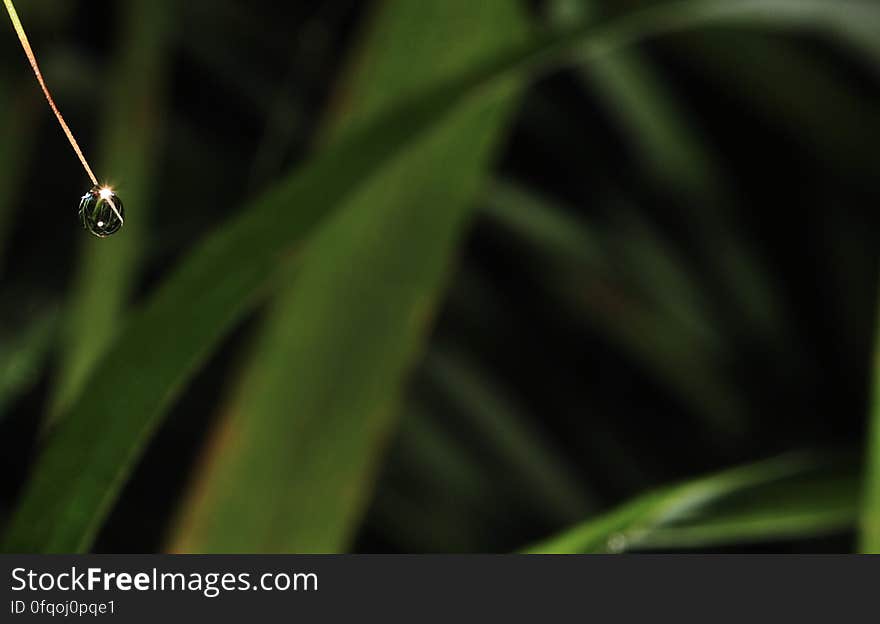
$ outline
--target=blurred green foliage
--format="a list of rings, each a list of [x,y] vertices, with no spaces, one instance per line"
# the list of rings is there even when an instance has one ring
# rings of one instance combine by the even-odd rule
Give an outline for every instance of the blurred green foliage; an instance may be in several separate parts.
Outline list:
[[[3,549],[41,552],[164,548],[189,552],[331,552],[355,550],[584,552],[713,549],[849,550],[858,524],[864,551],[880,551],[880,435],[864,436],[875,307],[877,169],[871,154],[880,130],[880,73],[871,33],[880,32],[880,6],[868,0],[627,0],[302,2],[280,7],[268,2],[113,2],[114,38],[76,39],[88,17],[71,4],[39,0],[19,11],[73,127],[99,137],[99,172],[117,187],[129,210],[124,233],[108,241],[79,238],[73,221],[54,217],[82,183],[57,171],[76,171],[55,129],[38,123],[37,101],[10,29],[0,77],[0,242],[6,240],[0,296],[0,410],[7,486],[2,493]],[[852,457],[867,448],[867,471]]]

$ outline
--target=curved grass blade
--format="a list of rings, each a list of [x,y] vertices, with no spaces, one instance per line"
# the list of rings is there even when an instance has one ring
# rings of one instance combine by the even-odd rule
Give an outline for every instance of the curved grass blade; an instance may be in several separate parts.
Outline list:
[[[859,176],[872,180],[876,175],[877,168],[871,147],[880,139],[877,130],[880,113],[870,98],[862,98],[857,89],[831,64],[804,53],[793,43],[756,33],[694,33],[688,36],[683,47],[689,62],[709,80],[723,84],[730,96],[789,134],[831,169],[837,170],[847,177]]]
[[[719,183],[721,175],[713,155],[687,121],[684,111],[675,96],[654,70],[650,60],[636,50],[629,50],[598,60],[578,72],[581,81],[607,103],[608,108],[619,120],[625,138],[633,144],[633,151],[640,158],[647,173],[662,184],[669,184],[683,190],[703,193]],[[549,4],[548,15],[551,25],[564,27],[590,20],[600,4],[594,0],[554,0]]]
[[[826,25],[843,26],[851,20],[880,23],[880,9],[856,1],[780,0],[690,0],[657,6],[607,23],[583,27],[500,53],[492,61],[420,93],[382,117],[338,141],[251,204],[241,214],[198,244],[131,320],[96,367],[41,453],[4,538],[3,549],[21,552],[64,552],[86,550],[147,441],[160,422],[163,412],[201,362],[254,304],[292,253],[320,220],[357,193],[378,192],[362,184],[389,163],[400,163],[400,150],[416,137],[426,141],[435,125],[462,103],[490,101],[510,78],[525,77],[571,59],[571,52],[584,63],[612,50],[650,38],[719,22],[781,27]],[[331,218],[323,232],[332,229]],[[315,274],[311,279],[331,278]]]
[[[643,546],[650,547],[656,534],[655,547],[714,546],[746,539],[768,538],[783,535],[819,533],[844,526],[853,520],[852,500],[843,503],[832,512],[828,509],[815,509],[814,500],[807,497],[787,502],[769,494],[761,507],[752,499],[743,511],[712,519],[708,509],[731,497],[754,497],[756,493],[771,487],[791,488],[791,481],[818,474],[821,479],[828,478],[822,471],[830,468],[829,461],[799,453],[740,467],[647,493],[618,508],[526,549],[530,553],[588,553],[621,552]],[[842,496],[852,495],[856,486],[854,477],[846,483]],[[790,516],[792,506],[797,512]],[[753,514],[750,520],[743,514]]]
[[[672,191],[683,198],[681,218],[689,224],[695,245],[725,291],[725,300],[734,302],[750,330],[776,340],[789,339],[786,335],[785,311],[758,258],[751,254],[737,233],[738,227],[730,218],[734,208],[724,199],[730,196],[730,185],[718,160],[688,121],[685,108],[677,99],[675,91],[664,83],[648,59],[636,49],[599,59],[580,71],[581,81],[605,102],[608,112],[618,119],[621,133],[641,160],[643,169],[658,187]],[[554,23],[563,24],[583,17],[594,3],[589,0],[558,0],[550,6],[557,10],[551,13]],[[711,211],[704,210],[707,201],[720,207]],[[721,310],[726,309],[730,303],[720,303]]]
[[[730,510],[708,510],[695,518],[667,527],[660,527],[633,546],[639,550],[706,549],[726,546],[818,537],[852,530],[857,524],[860,481],[856,473],[843,476],[818,477],[805,483],[792,485],[787,482],[743,494],[746,500]]]
[[[600,237],[584,222],[540,195],[512,183],[495,182],[486,197],[484,213],[548,256],[559,261],[552,271],[558,283],[554,286],[561,296],[573,301],[574,305],[646,369],[672,388],[684,403],[713,424],[714,428],[730,435],[743,435],[746,429],[745,407],[739,404],[736,392],[725,379],[721,365],[726,346],[719,337],[714,319],[701,315],[707,306],[699,300],[700,294],[687,271],[650,231],[630,232],[623,242],[638,238],[638,249],[626,250],[622,244],[615,247],[600,243]],[[623,253],[638,251],[641,257],[621,258]],[[631,265],[630,272],[620,270]]]
[[[859,542],[860,552],[868,554],[880,554],[880,329],[880,307],[880,303],[875,313],[878,319],[875,329],[875,346],[871,385],[871,399],[868,417],[867,456],[864,492],[862,494],[862,501],[859,520],[860,537]]]
[[[463,355],[452,349],[436,349],[425,358],[424,366],[427,376],[451,404],[465,412],[469,425],[484,443],[485,454],[500,466],[500,470],[515,487],[521,499],[527,500],[550,519],[581,518],[593,505],[588,489],[577,480],[575,471],[555,451],[554,447],[520,412],[513,401],[492,384],[489,378]]]

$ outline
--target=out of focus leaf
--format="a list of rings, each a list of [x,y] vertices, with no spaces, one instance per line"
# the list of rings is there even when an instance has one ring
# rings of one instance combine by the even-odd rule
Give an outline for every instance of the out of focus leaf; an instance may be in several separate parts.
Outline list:
[[[612,251],[607,241],[609,233],[593,231],[592,227],[541,195],[511,183],[499,182],[492,185],[484,205],[484,214],[515,233],[550,259],[562,262],[553,268],[556,289],[572,300],[578,310],[616,342],[648,371],[664,381],[683,401],[726,433],[743,434],[745,408],[741,406],[735,389],[729,386],[721,368],[723,352],[712,330],[712,321],[701,316],[698,291],[683,266],[647,231],[627,233]],[[656,298],[646,297],[645,292],[655,294]]]
[[[455,150],[438,130],[460,106],[490,105],[510,80],[562,62],[576,49],[576,57],[585,62],[616,48],[656,36],[717,23],[768,26],[844,26],[851,21],[880,23],[880,7],[855,1],[783,0],[692,0],[661,5],[609,22],[585,27],[505,50],[491,61],[413,96],[388,114],[342,138],[247,207],[241,214],[198,245],[129,322],[90,376],[43,449],[5,535],[4,549],[18,552],[87,550],[133,465],[179,389],[224,336],[253,306],[295,247],[326,216],[309,241],[308,252],[331,253],[320,246],[345,232],[360,239],[366,250],[390,241],[374,241],[368,233],[385,229],[367,218],[357,229],[349,221],[368,217],[357,210],[332,210],[344,202],[349,207],[381,197],[390,199],[395,190],[386,183],[407,168],[407,157],[420,157],[406,146]],[[299,292],[321,291],[340,274],[360,275],[346,266],[315,265],[316,269],[298,277]],[[354,308],[362,302],[356,296],[375,297],[366,286],[374,284],[390,287],[382,264],[367,282],[354,284],[349,297],[334,303]],[[413,214],[404,211],[395,235],[403,238]],[[389,354],[389,362],[406,361],[409,353]],[[412,285],[424,282],[411,275],[398,277]],[[454,198],[467,189],[439,189]],[[429,306],[434,284],[425,291],[424,306]],[[316,383],[306,372],[295,383]],[[338,431],[352,440],[362,432]],[[469,163],[449,162],[444,166],[465,168]],[[429,243],[445,247],[452,241],[438,239]],[[442,261],[443,254],[425,250],[426,254]],[[396,365],[376,373],[394,375]],[[425,320],[411,315],[406,321],[417,324]],[[380,341],[361,352],[384,348]],[[473,130],[485,129],[480,118]],[[344,368],[334,378],[347,378]],[[339,345],[352,336],[339,336]],[[344,392],[333,399],[345,401]],[[325,309],[315,304],[312,313]]]
[[[375,467],[391,429],[401,381],[417,354],[454,247],[511,107],[510,93],[506,88],[484,101],[469,102],[420,141],[415,141],[311,239],[289,291],[279,296],[240,391],[218,436],[223,442],[221,454],[214,451],[195,492],[194,505],[187,510],[176,549],[192,552],[323,552],[345,550],[370,495]],[[342,124],[351,127],[362,124],[424,85],[426,76],[455,73],[524,39],[524,21],[517,5],[501,1],[437,0],[416,4],[403,0],[384,3],[345,97],[363,104],[366,116]]]
[[[727,297],[739,311],[738,315],[746,321],[749,331],[778,339],[786,339],[784,314],[773,284],[768,282],[768,273],[751,251],[729,216],[732,211],[727,199],[730,194],[729,183],[717,156],[707,145],[688,117],[690,112],[678,99],[674,89],[665,84],[647,56],[636,50],[626,50],[606,57],[580,69],[580,76],[585,85],[606,103],[606,109],[617,119],[622,133],[631,144],[646,173],[657,186],[684,198],[679,204],[683,210],[681,218],[687,221],[694,242],[706,264],[711,267]],[[561,25],[585,19],[598,8],[593,0],[556,0],[553,21]],[[707,203],[715,208],[707,211]]]
[[[404,410],[405,414],[398,428],[399,442],[396,449],[402,469],[407,477],[419,474],[417,482],[420,487],[427,483],[438,489],[445,489],[454,493],[456,504],[475,507],[492,504],[494,483],[477,456],[464,447],[456,437],[442,427],[442,411],[423,406],[420,402],[409,400]]]
[[[608,253],[600,233],[593,231],[589,224],[566,212],[541,195],[509,181],[496,181],[487,190],[482,206],[482,213],[516,234],[524,238],[547,254],[569,264],[573,263],[598,272],[608,271]]]
[[[799,480],[786,480],[729,497],[730,501],[706,509],[677,523],[658,528],[631,546],[639,550],[708,548],[814,537],[851,530],[856,526],[861,481],[853,469],[839,474],[812,474]]]
[[[851,526],[855,520],[855,498],[858,482],[853,473],[841,479],[839,469],[833,462],[804,455],[792,455],[732,469],[645,494],[620,507],[528,548],[529,553],[587,553],[618,552],[645,547],[662,548],[729,545],[741,542],[817,535]],[[713,515],[712,507],[732,499],[732,504]]]
[[[470,552],[484,544],[502,502],[498,484],[472,449],[465,448],[458,439],[442,426],[443,410],[429,408],[420,401],[410,400],[402,410],[396,441],[390,450],[380,480],[381,486],[371,500],[369,524],[390,542],[408,552]]]
[[[673,92],[665,85],[651,66],[650,61],[636,50],[626,50],[599,60],[579,70],[583,81],[595,91],[617,118],[625,134],[648,173],[660,182],[688,192],[702,192],[717,185],[719,174],[713,156],[687,121],[685,112],[676,100]],[[550,20],[555,26],[564,27],[593,19],[599,8],[597,0],[552,0],[549,6]]]
[[[709,80],[722,81],[726,90],[751,110],[773,121],[774,125],[787,130],[791,137],[802,143],[819,159],[848,175],[858,173],[869,176],[876,175],[877,167],[872,147],[880,138],[880,112],[870,99],[860,97],[858,84],[849,84],[835,66],[804,53],[790,42],[776,39],[757,33],[741,33],[721,32],[707,36],[697,32],[686,37],[688,60],[702,70]]]
[[[501,470],[518,493],[521,501],[527,501],[549,518],[560,519],[582,516],[591,505],[590,497],[578,480],[574,472],[555,451],[551,443],[542,436],[516,408],[512,401],[499,391],[471,364],[462,356],[450,350],[436,350],[426,358],[425,367],[429,378],[452,404],[465,412],[469,425],[475,429],[479,438],[485,441],[485,453],[502,466]]]
[[[880,554],[880,329],[880,304],[878,308],[875,312],[877,319],[875,326],[875,348],[872,366],[871,391],[871,399],[868,417],[867,456],[865,486],[859,520],[860,532],[860,551],[869,554]]]

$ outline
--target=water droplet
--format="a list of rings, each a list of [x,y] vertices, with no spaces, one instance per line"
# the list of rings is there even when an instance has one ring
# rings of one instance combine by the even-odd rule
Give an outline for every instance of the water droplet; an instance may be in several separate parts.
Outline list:
[[[82,226],[96,236],[101,237],[108,237],[119,231],[124,222],[124,210],[122,202],[116,194],[109,188],[95,186],[81,198],[78,214]]]
[[[622,533],[614,533],[608,537],[606,547],[608,552],[616,554],[622,553],[628,548],[628,541],[626,536]]]

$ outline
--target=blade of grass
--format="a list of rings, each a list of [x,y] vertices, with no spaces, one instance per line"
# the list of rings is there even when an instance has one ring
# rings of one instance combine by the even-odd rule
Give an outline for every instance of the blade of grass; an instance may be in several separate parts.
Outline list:
[[[789,344],[794,340],[788,333],[787,312],[776,294],[779,290],[768,278],[768,273],[738,234],[737,224],[730,218],[733,208],[726,199],[731,196],[729,183],[715,156],[692,127],[685,108],[677,99],[674,90],[664,83],[648,59],[635,50],[628,50],[598,60],[579,72],[582,82],[606,103],[606,107],[618,120],[622,132],[633,146],[633,153],[642,159],[645,172],[658,186],[683,198],[681,205],[696,247],[703,257],[702,261],[714,274],[713,283],[723,286],[725,296],[717,305],[722,312],[736,307],[735,320],[744,319],[748,332],[761,334],[761,341]],[[560,26],[588,18],[598,8],[589,0],[557,0],[551,6],[551,22]],[[717,206],[717,210],[705,210],[707,202]]]
[[[603,272],[610,271],[607,248],[602,236],[584,220],[569,214],[546,198],[515,182],[498,179],[487,188],[481,207],[482,214],[492,219],[517,235],[527,239],[547,254],[569,264],[575,264]]]
[[[482,527],[473,527],[474,516],[469,510],[463,509],[452,502],[444,507],[428,506],[397,490],[392,486],[386,486],[375,494],[370,517],[377,526],[376,531],[402,552],[442,553],[472,552],[480,548],[480,544],[485,544],[485,535],[479,531]]]
[[[828,466],[828,462],[808,455],[790,455],[740,467],[647,493],[609,512],[526,549],[530,553],[586,553],[619,552],[649,544],[654,532],[698,514],[708,507],[734,495],[747,497],[760,488],[813,474]],[[720,523],[712,528],[714,533],[702,536],[705,544],[717,545],[745,538],[756,539],[756,527],[737,524],[724,526]],[[791,505],[779,507],[778,498],[767,497],[765,508],[760,510],[764,521],[763,529],[781,534],[780,524],[768,527],[767,518],[775,518],[778,524]],[[800,528],[806,531],[813,528],[821,532],[840,525],[840,516],[819,518],[815,509],[804,511],[805,515],[812,515],[811,522],[800,519]],[[810,500],[796,501],[802,509],[810,506]],[[790,535],[795,529],[790,518],[788,526],[783,527]],[[689,527],[692,540],[698,524]],[[679,537],[683,542],[685,535],[679,533]]]
[[[564,521],[583,516],[592,505],[586,487],[579,483],[571,467],[565,464],[553,447],[523,416],[512,401],[491,384],[484,373],[468,362],[464,356],[449,349],[435,350],[426,358],[425,367],[428,377],[453,404],[465,412],[469,424],[483,441],[487,454],[496,460],[509,481],[516,483],[515,488],[521,497],[550,518]]]
[[[876,36],[876,31],[872,30],[871,25],[867,24],[864,28],[852,27],[847,28],[845,32],[841,34],[841,38],[845,44],[855,52],[863,56],[875,64],[876,67],[880,67],[880,43]]]
[[[858,515],[858,496],[860,481],[857,474],[853,471],[842,475],[813,475],[799,483],[784,482],[746,492],[734,497],[735,502],[720,509],[710,508],[692,518],[670,526],[658,528],[633,546],[639,550],[709,548],[742,544],[809,538],[851,530],[855,527]]]
[[[787,27],[847,22],[842,18],[880,22],[880,10],[853,1],[781,0],[742,1],[694,0],[659,6],[611,22],[587,26],[501,52],[489,62],[419,93],[386,115],[338,141],[250,204],[235,218],[202,241],[133,316],[93,372],[42,451],[3,540],[3,550],[23,552],[65,552],[87,549],[147,440],[159,424],[164,410],[220,340],[256,303],[295,247],[320,220],[357,191],[379,193],[363,183],[389,163],[400,166],[400,150],[416,137],[424,141],[436,122],[464,102],[486,102],[512,77],[522,77],[560,65],[575,48],[582,63],[614,49],[652,37],[730,20],[743,24]]]
[[[875,340],[870,393],[871,397],[868,416],[867,432],[865,485],[862,497],[859,521],[859,551],[868,554],[880,554],[880,328],[880,303],[874,313],[879,318],[875,326]]]
[[[83,236],[81,261],[65,316],[59,376],[50,407],[50,421],[65,410],[81,389],[91,369],[111,342],[118,330],[136,280],[146,234],[150,203],[159,199],[153,172],[161,114],[159,110],[168,40],[174,3],[161,0],[137,0],[127,4],[123,23],[119,29],[119,52],[108,89],[126,96],[104,98],[108,105],[104,115],[105,121],[100,170],[111,174],[112,178],[104,181],[118,190],[128,209],[129,216],[122,234],[107,240]]]
[[[442,415],[414,400],[410,400],[404,417],[399,426],[399,440],[396,446],[398,459],[407,477],[415,475],[419,484],[427,484],[435,490],[445,489],[454,495],[454,499],[465,506],[477,507],[491,505],[495,488],[491,477],[469,449],[463,448],[457,439],[439,425],[437,421],[442,421]]]
[[[642,158],[645,170],[659,182],[692,192],[705,193],[720,182],[720,174],[711,151],[706,149],[698,134],[693,132],[673,94],[654,72],[649,60],[636,50],[628,50],[599,60],[580,70],[579,75],[585,84],[592,87],[619,119],[626,136],[633,145],[635,154]],[[591,0],[554,0],[549,7],[550,23],[558,27],[564,27],[594,19],[598,3]]]
[[[870,99],[860,97],[857,88],[848,84],[833,65],[803,53],[796,45],[757,33],[723,33],[708,35],[697,33],[689,34],[684,42],[688,60],[711,80],[718,81],[722,75],[725,88],[731,95],[787,131],[792,138],[802,143],[829,166],[849,175],[856,173],[872,178],[876,175],[877,167],[870,148],[880,139],[877,130],[880,113]]]
[[[189,552],[326,552],[346,549],[371,493],[376,466],[392,427],[401,379],[413,363],[457,239],[513,102],[506,88],[484,102],[470,102],[405,151],[311,240],[289,288],[277,300],[228,419],[217,436],[224,441],[222,453],[212,453],[184,516],[174,549]],[[517,5],[505,2],[472,3],[468,0],[433,0],[414,5],[406,0],[384,2],[346,92],[348,97],[364,106],[364,116],[347,116],[341,125],[351,128],[364,124],[425,83],[438,70],[455,73],[524,38],[523,21]]]
[[[697,284],[676,254],[650,225],[625,206],[616,207],[613,225],[599,227],[555,201],[516,183],[499,179],[488,188],[482,207],[482,213],[530,244],[542,254],[555,260],[565,268],[583,271],[632,286],[660,313],[669,316],[664,322],[686,325],[691,331],[700,335],[715,348],[720,348],[714,323],[706,311],[708,305]]]
[[[410,399],[402,412],[396,441],[388,454],[378,488],[372,499],[367,524],[405,551],[446,552],[468,552],[486,542],[484,538],[500,506],[497,483],[487,471],[478,457],[441,426],[442,412],[425,407],[421,401]]]
[[[547,286],[572,303],[646,369],[660,378],[696,413],[711,420],[713,425],[727,434],[742,435],[745,432],[746,406],[740,405],[736,392],[725,379],[722,363],[725,345],[720,344],[711,320],[698,315],[706,307],[697,301],[689,307],[690,315],[672,315],[665,307],[696,299],[698,291],[681,265],[646,233],[632,233],[640,237],[640,257],[622,259],[635,264],[632,271],[621,273],[621,255],[634,255],[619,244],[613,252],[589,226],[546,198],[515,184],[495,182],[486,196],[484,213],[548,256],[559,261]],[[670,286],[667,290],[646,285],[645,278],[658,280],[658,268],[666,268],[663,284]],[[652,291],[661,297],[653,301],[644,291]]]

